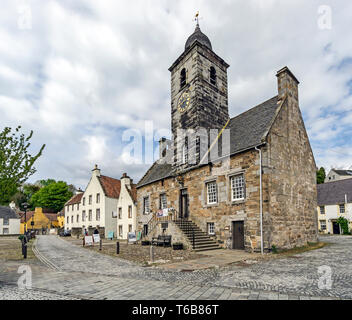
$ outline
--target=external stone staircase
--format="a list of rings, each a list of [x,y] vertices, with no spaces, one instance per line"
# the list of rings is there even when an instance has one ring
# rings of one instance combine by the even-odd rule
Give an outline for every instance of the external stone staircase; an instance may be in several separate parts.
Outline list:
[[[209,235],[201,230],[195,223],[189,220],[176,220],[174,222],[187,238],[192,245],[193,246],[193,250],[197,252],[211,250],[215,250],[220,249],[220,247],[217,243],[216,241],[209,237]],[[193,233],[194,235],[194,240],[193,239]]]

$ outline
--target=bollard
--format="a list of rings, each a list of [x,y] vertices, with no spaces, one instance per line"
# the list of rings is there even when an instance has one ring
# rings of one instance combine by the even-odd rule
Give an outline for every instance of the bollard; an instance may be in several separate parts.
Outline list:
[[[99,249],[101,252],[102,248],[102,240],[100,238],[100,244]]]
[[[154,262],[154,248],[152,244],[150,247],[150,258],[151,262]]]
[[[117,240],[116,245],[116,254],[119,254],[120,250],[119,246],[119,242]]]

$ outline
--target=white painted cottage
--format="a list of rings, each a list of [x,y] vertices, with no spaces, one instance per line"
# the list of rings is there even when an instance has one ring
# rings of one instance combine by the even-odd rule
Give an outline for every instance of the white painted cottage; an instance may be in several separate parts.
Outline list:
[[[120,180],[102,175],[100,170],[97,165],[92,171],[91,178],[85,190],[72,197],[65,205],[65,230],[71,230],[73,235],[81,234],[86,228],[90,234],[97,228],[102,236],[108,237],[112,231],[115,237],[122,239],[127,239],[127,233],[130,229],[132,233],[135,231],[136,209],[135,199],[136,197],[136,189],[130,178],[125,173]],[[119,220],[118,212],[122,214]],[[129,210],[133,213],[131,217]]]
[[[16,235],[20,234],[20,218],[17,214],[12,208],[8,207],[0,206],[0,235]]]
[[[337,222],[339,217],[345,217],[349,222],[349,230],[352,231],[352,178],[317,185],[318,215],[318,226],[321,233],[337,234],[341,233],[340,227]]]

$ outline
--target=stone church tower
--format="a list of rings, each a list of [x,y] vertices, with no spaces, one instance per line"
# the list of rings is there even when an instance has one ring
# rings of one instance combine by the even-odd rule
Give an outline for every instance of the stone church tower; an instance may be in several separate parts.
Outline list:
[[[227,124],[229,119],[228,104],[228,91],[227,72],[228,64],[213,51],[211,43],[207,36],[201,32],[198,22],[194,32],[188,39],[185,45],[185,50],[169,69],[171,73],[171,102],[172,132],[174,139],[174,165],[183,167],[187,166],[184,160],[184,148],[187,147],[187,151],[189,155],[199,154],[199,150],[193,150],[198,147],[189,140],[185,140],[184,136],[180,137],[177,133],[177,129],[191,129],[198,130],[203,127],[207,132],[211,129],[216,129],[220,130]]]

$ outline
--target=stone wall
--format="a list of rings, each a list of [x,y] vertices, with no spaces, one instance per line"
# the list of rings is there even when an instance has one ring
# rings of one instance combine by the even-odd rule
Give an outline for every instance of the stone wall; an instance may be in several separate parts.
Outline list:
[[[166,192],[168,207],[173,207],[178,213],[180,209],[179,197],[181,189],[187,188],[189,199],[189,207],[190,219],[196,223],[204,232],[207,232],[207,223],[212,221],[215,225],[216,238],[221,241],[221,245],[226,248],[232,248],[232,221],[244,221],[245,233],[245,247],[247,251],[256,251],[260,250],[260,238],[259,199],[259,156],[257,151],[252,150],[250,151],[236,155],[222,162],[207,165],[187,172],[183,174],[183,182],[179,183],[176,178],[170,178],[139,188],[137,193],[138,199],[138,209],[137,221],[142,221],[143,215],[143,197],[150,196],[150,207],[152,212],[156,212],[159,208],[159,195]],[[246,199],[243,201],[232,202],[230,191],[230,177],[237,174],[244,174],[246,185]],[[214,205],[208,205],[206,198],[206,183],[211,181],[216,181],[218,189],[218,203]],[[139,222],[139,228],[140,232],[143,228],[143,223]]]
[[[267,165],[265,169],[269,193],[270,216],[266,218],[270,227],[269,232],[266,236],[270,246],[274,245],[280,248],[290,248],[304,245],[308,242],[317,242],[317,217],[316,209],[317,205],[316,194],[316,165],[298,103],[298,82],[288,69],[284,69],[278,73],[279,98],[283,99],[287,97],[268,135],[268,144],[264,156]]]

